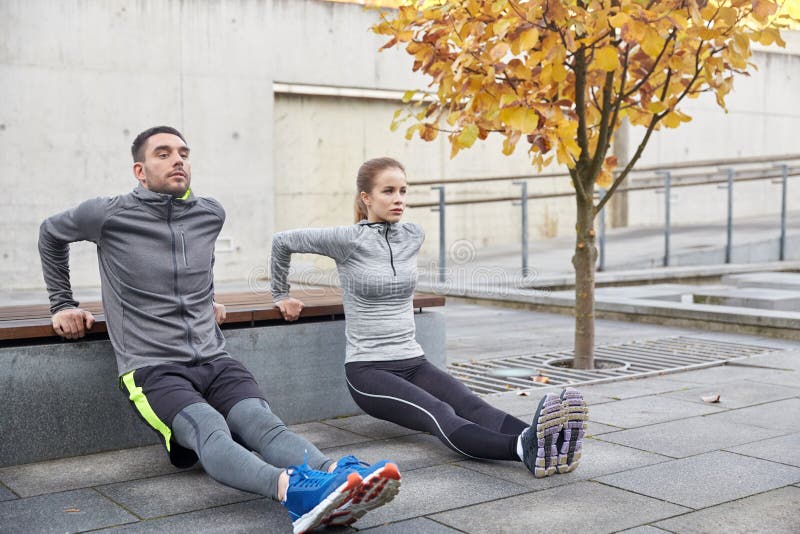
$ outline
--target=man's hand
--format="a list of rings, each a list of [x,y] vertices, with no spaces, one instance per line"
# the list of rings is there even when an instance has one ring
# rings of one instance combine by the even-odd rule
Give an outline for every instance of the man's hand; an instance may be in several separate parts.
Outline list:
[[[215,319],[217,324],[221,324],[225,321],[226,317],[226,310],[224,305],[219,303],[213,302],[213,306]]]
[[[95,322],[94,316],[88,311],[77,308],[59,310],[52,317],[53,330],[59,335],[67,339],[78,339],[84,337],[86,331],[91,329]]]
[[[295,298],[290,297],[275,304],[279,309],[283,317],[287,321],[294,321],[298,319],[304,306],[303,302]]]

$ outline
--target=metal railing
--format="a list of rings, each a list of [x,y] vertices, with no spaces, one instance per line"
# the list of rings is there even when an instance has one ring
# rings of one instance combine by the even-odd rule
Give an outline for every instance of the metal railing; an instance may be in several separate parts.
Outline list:
[[[676,188],[715,185],[727,190],[725,263],[730,263],[732,255],[733,231],[733,192],[735,183],[769,180],[781,184],[781,204],[779,250],[779,260],[784,261],[786,254],[787,182],[789,177],[800,176],[800,166],[790,166],[787,162],[800,160],[800,154],[783,155],[719,160],[708,160],[642,167],[631,171],[637,174],[652,172],[650,176],[638,176],[637,181],[640,185],[618,188],[617,193],[651,190],[659,194],[664,194],[665,204],[664,245],[663,266],[670,266],[670,254],[672,190]],[[409,182],[411,186],[434,185],[431,189],[438,191],[438,202],[409,203],[408,208],[430,208],[439,213],[439,282],[446,282],[445,206],[469,205],[507,202],[518,203],[521,209],[521,265],[523,277],[530,273],[529,260],[528,201],[570,197],[574,196],[574,190],[554,193],[528,194],[528,181],[539,179],[566,178],[569,174],[563,172],[523,176],[488,177],[447,180]],[[447,201],[445,196],[446,186],[484,182],[508,182],[521,187],[520,195]],[[601,271],[605,269],[606,226],[604,208],[598,215],[599,232],[598,241],[599,252],[597,269]],[[676,174],[675,170],[690,169],[699,169],[715,166],[716,170]],[[767,168],[733,168],[769,163]],[[596,195],[596,199],[602,198],[606,191],[600,190]]]

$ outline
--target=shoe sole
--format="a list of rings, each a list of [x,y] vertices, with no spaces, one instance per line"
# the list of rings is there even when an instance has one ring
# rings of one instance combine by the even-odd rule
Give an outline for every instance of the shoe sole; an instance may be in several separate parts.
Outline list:
[[[354,497],[341,508],[336,510],[326,524],[330,526],[348,526],[362,517],[368,512],[390,502],[398,494],[401,481],[401,477],[397,466],[392,463],[387,463],[380,469],[372,473],[362,481],[361,486],[355,493]]]
[[[536,478],[543,478],[554,475],[557,471],[558,453],[557,440],[563,424],[563,411],[561,399],[553,394],[547,394],[540,402],[532,425],[536,424],[536,458],[533,473]]]
[[[558,455],[557,473],[562,474],[574,471],[578,467],[582,454],[582,443],[587,425],[588,417],[588,407],[581,393],[573,388],[566,388],[560,395],[564,417],[561,439],[562,443]]]
[[[293,534],[302,534],[310,531],[322,525],[327,523],[332,514],[335,510],[355,497],[362,483],[361,476],[354,472],[348,475],[347,481],[333,491],[311,510],[293,522]]]

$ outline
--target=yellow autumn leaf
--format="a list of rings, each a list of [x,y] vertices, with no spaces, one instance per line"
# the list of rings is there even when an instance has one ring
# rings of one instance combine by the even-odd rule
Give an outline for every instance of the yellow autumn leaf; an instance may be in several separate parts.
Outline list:
[[[596,178],[595,182],[597,186],[603,189],[609,189],[613,183],[613,178],[610,172],[606,170],[601,168]]]
[[[450,126],[454,126],[457,122],[458,120],[461,116],[461,112],[459,111],[453,111],[448,114],[447,118],[447,122]]]
[[[539,120],[538,116],[533,110],[523,107],[516,106],[501,110],[500,115],[500,119],[506,124],[515,130],[526,133],[530,132],[536,129]]]
[[[608,72],[616,70],[620,66],[617,47],[612,46],[605,46],[595,52],[594,63],[600,69]]]
[[[461,131],[456,138],[457,143],[460,148],[468,148],[472,146],[477,139],[479,134],[479,128],[474,124],[468,124]]]
[[[406,130],[405,138],[406,140],[410,140],[412,139],[415,132],[421,129],[422,125],[420,124],[415,124],[411,126]]]
[[[738,11],[732,7],[720,7],[718,11],[717,20],[724,22],[728,27],[732,27],[736,24],[738,15]]]
[[[519,40],[520,51],[525,51],[529,50],[535,46],[538,42],[539,38],[539,30],[536,28],[532,28],[525,31],[520,35]]]
[[[775,14],[777,10],[777,5],[775,2],[768,0],[752,0],[753,15],[758,19],[764,19],[770,16]]]
[[[551,71],[552,80],[557,83],[560,83],[566,80],[568,72],[566,68],[563,63],[559,62],[553,64]]]
[[[496,62],[503,58],[509,51],[510,47],[509,43],[501,41],[497,43],[490,49],[489,54],[490,58]]]
[[[430,124],[425,124],[420,132],[420,138],[426,141],[432,141],[436,139],[438,132],[438,130]]]
[[[505,36],[512,22],[508,19],[501,19],[495,23],[492,28],[494,35],[501,38]]]
[[[509,136],[509,137],[504,138],[503,143],[502,153],[507,156],[511,156],[514,152],[519,138],[514,138]]]
[[[637,20],[631,19],[622,29],[622,36],[625,41],[632,43],[637,43],[642,41],[645,37],[649,28],[647,24]]]
[[[652,28],[648,28],[645,33],[644,39],[640,43],[642,49],[649,57],[657,57],[663,48],[665,40]]]
[[[613,16],[608,19],[608,21],[612,27],[620,29],[627,23],[631,20],[630,16],[628,14],[620,12]]]
[[[677,113],[673,111],[664,116],[661,122],[668,128],[675,128],[679,126],[681,121],[680,117]]]
[[[654,114],[660,113],[669,108],[664,102],[650,102],[647,106],[648,111]]]
[[[699,28],[697,32],[698,36],[702,39],[706,41],[710,41],[715,39],[722,33],[718,30],[714,29],[703,28]]]

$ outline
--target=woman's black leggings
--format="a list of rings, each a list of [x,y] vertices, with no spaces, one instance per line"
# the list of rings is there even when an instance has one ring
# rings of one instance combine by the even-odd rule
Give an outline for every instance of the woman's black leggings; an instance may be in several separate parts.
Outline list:
[[[422,355],[412,359],[347,363],[345,367],[348,386],[354,400],[363,411],[374,417],[392,422],[415,430],[426,431],[438,437],[448,447],[468,457],[483,459],[508,460],[519,460],[516,447],[518,437],[528,425],[515,417],[493,407],[471,392],[465,385],[428,362]]]

